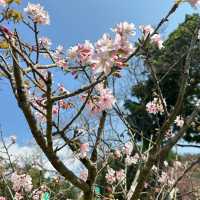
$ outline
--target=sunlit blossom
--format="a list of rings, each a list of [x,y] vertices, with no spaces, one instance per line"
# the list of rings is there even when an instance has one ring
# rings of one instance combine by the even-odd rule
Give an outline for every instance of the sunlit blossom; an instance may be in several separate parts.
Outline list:
[[[100,95],[98,105],[101,109],[102,110],[111,109],[116,101],[115,97],[113,95],[111,90],[107,88],[104,89],[100,91]]]
[[[144,25],[140,25],[139,28],[142,32],[143,33],[145,38],[149,35],[150,35],[154,32],[154,28],[150,25],[145,25],[147,26]]]
[[[88,170],[84,170],[80,172],[80,179],[83,179],[81,180],[86,181],[88,177]]]
[[[19,175],[15,172],[16,173],[13,173],[11,177],[11,181],[13,185],[13,187],[12,187],[15,192],[17,192],[21,190],[22,189],[23,189],[27,192],[30,192],[31,191],[33,186],[32,183],[32,178],[28,175],[25,174]]]
[[[154,34],[151,38],[151,42],[158,46],[159,49],[163,48],[163,40],[161,38],[160,34]]]
[[[156,97],[153,99],[153,101],[148,102],[146,105],[146,109],[148,113],[155,114],[160,113],[161,115],[164,111],[163,105],[160,99]],[[162,100],[165,102],[163,102],[166,107],[166,103],[164,99]]]
[[[181,128],[184,124],[184,120],[181,116],[177,116],[174,122],[175,122],[176,126]]]
[[[196,7],[196,6],[200,5],[200,0],[187,0],[188,2],[188,4],[189,2],[192,7]]]
[[[112,184],[116,181],[115,170],[113,170],[113,169],[109,167],[108,169],[105,177],[108,183]]]
[[[0,6],[6,7],[5,6],[7,5],[6,0],[0,0]]]
[[[85,158],[86,157],[88,152],[89,152],[89,144],[87,143],[84,143],[80,144],[80,156],[81,158]]]
[[[121,35],[127,35],[127,36],[131,35],[135,35],[135,25],[133,23],[129,23],[125,21],[126,22],[122,22],[118,24],[117,25],[116,27],[112,29],[113,31],[114,32],[115,32]]]
[[[24,11],[32,18],[33,22],[40,24],[42,24],[46,25],[50,23],[50,19],[48,14],[47,11],[44,10],[44,6],[43,8],[40,4],[36,4],[28,3],[27,7],[23,9],[25,10]]]
[[[42,37],[40,38],[39,39],[39,44],[43,47],[49,49],[52,44],[52,43],[50,39],[46,37]]]

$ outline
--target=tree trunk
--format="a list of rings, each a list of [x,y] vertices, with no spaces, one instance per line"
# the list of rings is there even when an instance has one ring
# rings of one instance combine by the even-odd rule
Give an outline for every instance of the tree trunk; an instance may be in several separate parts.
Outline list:
[[[90,191],[86,193],[84,193],[83,198],[83,200],[96,200],[95,196],[94,191]]]

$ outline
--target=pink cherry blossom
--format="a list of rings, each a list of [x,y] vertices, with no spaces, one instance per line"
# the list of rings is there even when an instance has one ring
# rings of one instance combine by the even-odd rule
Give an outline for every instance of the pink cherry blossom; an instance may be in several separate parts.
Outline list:
[[[98,92],[99,92],[104,89],[104,87],[103,83],[100,83],[96,85],[95,88]],[[96,78],[94,78],[94,81],[96,81]]]
[[[190,4],[192,7],[197,7],[195,6],[200,5],[200,0],[187,0]]]
[[[76,46],[71,47],[68,51],[68,57],[73,60],[73,59],[77,59],[75,60],[82,65],[91,64],[92,60],[92,56],[94,52],[94,48],[92,43],[91,43],[87,40],[86,39],[85,43],[76,45]]]
[[[126,175],[125,176],[125,171],[122,169],[118,171],[116,171],[116,177],[117,181],[121,182],[122,181],[125,179]]]
[[[94,63],[93,68],[95,73],[99,73],[104,72],[107,76],[111,71],[111,70],[114,65],[114,61],[107,52],[102,52],[100,53],[95,55],[94,60],[93,60],[95,64]]]
[[[83,179],[81,180],[86,181],[88,177],[88,170],[84,170],[80,172],[80,179]]]
[[[2,26],[1,24],[0,29],[3,33],[4,32],[7,38],[12,38],[10,37],[14,36],[13,32],[10,31],[9,28],[5,27],[7,26]]]
[[[148,102],[146,105],[146,109],[148,113],[155,114],[159,113],[158,112],[158,110],[156,104],[153,102]]]
[[[124,52],[123,53],[125,58],[130,54],[134,52],[135,48],[134,48],[132,43],[130,42],[129,41],[126,37],[121,36],[120,34],[116,34],[115,37],[114,44],[113,42],[116,51]]]
[[[57,65],[58,66],[64,69],[66,69],[68,65],[67,64],[67,60],[63,57],[63,53],[64,47],[61,45],[60,45],[56,48],[55,52],[51,52],[53,53],[51,54],[54,60]]]
[[[37,189],[33,191],[32,194],[32,199],[35,200],[40,200],[41,198],[42,193],[44,192],[39,189]]]
[[[158,46],[159,49],[163,48],[163,40],[161,38],[160,34],[154,34],[151,38],[151,42]]]
[[[171,138],[173,134],[173,132],[172,128],[171,128],[167,130],[165,134],[166,138]]]
[[[200,40],[200,30],[199,28],[198,35],[198,40]]]
[[[113,30],[112,28],[113,32],[115,32],[121,35],[127,35],[125,36],[135,35],[135,25],[133,23],[129,23],[125,21],[126,22],[122,22],[118,24],[117,25]]]
[[[160,182],[162,184],[166,184],[167,183],[169,185],[173,185],[175,181],[175,180],[171,175],[166,172],[162,172],[161,176],[158,178],[158,182]]]
[[[65,87],[63,84],[58,84],[58,89],[60,93],[69,93],[69,92]]]
[[[22,188],[23,189],[27,192],[30,192],[31,191],[33,186],[32,185],[32,178],[28,175],[25,174],[19,175],[15,172],[16,173],[13,173],[11,177],[11,181],[13,185],[13,187],[12,187],[15,192],[19,192]]]
[[[154,32],[154,28],[150,25],[145,25],[147,26],[143,25],[140,25],[139,27],[140,29],[143,33],[145,37],[145,38],[149,35],[150,35]]]
[[[116,159],[122,158],[121,157],[121,151],[117,149],[117,150],[114,151],[114,155]]]
[[[99,73],[104,72],[106,75],[110,73],[112,68],[114,64],[114,61],[111,56],[113,51],[114,51],[114,46],[112,38],[107,34],[104,34],[101,39],[98,40],[95,45],[95,53],[92,57],[93,69],[95,73]]]
[[[28,3],[27,7],[25,8],[24,9],[25,12],[32,18],[33,22],[40,24],[42,24],[46,25],[50,23],[50,19],[48,14],[40,4],[36,4]]]
[[[127,156],[125,160],[125,163],[129,166],[133,164],[137,164],[140,158],[138,154],[137,153],[133,156]]]
[[[58,110],[59,110],[57,105],[54,105],[52,109],[52,113],[53,115],[57,115],[58,114]]]
[[[123,22],[118,24],[117,25],[114,29],[112,29],[115,34],[116,32],[114,40],[110,35],[106,34],[103,34],[102,38],[101,38],[96,42],[95,46],[95,50],[93,55],[91,61],[93,67],[91,68],[93,69],[95,73],[99,73],[104,72],[107,76],[111,71],[113,66],[117,66],[121,68],[124,64],[123,60],[127,60],[125,59],[136,50],[134,48],[132,43],[128,40],[129,36],[134,35],[135,33],[135,28],[134,24],[130,24],[126,22]],[[74,50],[72,53],[73,57],[74,55]]]
[[[20,193],[16,192],[15,195],[15,200],[20,200],[24,199],[24,196]]]
[[[144,188],[147,189],[149,184],[146,182],[144,184]]]
[[[173,164],[174,168],[179,169],[177,168],[182,168],[182,166],[183,166],[181,162],[176,160],[176,161],[173,162]]]
[[[167,161],[164,161],[163,163],[165,167],[169,167],[167,166],[169,165]]]
[[[52,44],[51,40],[49,38],[45,37],[41,37],[40,39],[39,37],[39,43],[41,46],[46,48],[49,49]]]
[[[164,111],[164,110],[161,100],[158,98],[156,97],[152,100],[154,101],[149,102],[146,104],[146,108],[147,112],[149,112],[151,114],[155,114],[160,113],[161,115]],[[166,103],[165,100],[163,100],[165,105],[166,107]]]
[[[89,144],[87,143],[84,143],[80,144],[80,155],[81,153],[80,157],[82,158],[85,158],[87,155],[88,150],[89,152]]]
[[[97,53],[101,53],[105,52],[107,53],[114,50],[113,41],[111,37],[109,37],[111,36],[107,34],[103,34],[103,36],[96,42],[95,46]]]
[[[177,116],[174,122],[175,122],[176,126],[181,128],[184,124],[184,120],[181,116]]]
[[[2,196],[0,196],[0,200],[6,200],[6,198]]]
[[[166,172],[162,172],[161,176],[159,177],[158,181],[163,184],[167,182],[168,176]]]
[[[125,153],[127,156],[131,155],[131,154],[133,150],[133,144],[131,142],[127,142],[124,147]]]
[[[112,109],[112,108],[116,101],[115,97],[113,95],[111,90],[107,88],[104,89],[100,91],[100,95],[98,105],[99,106],[101,110]]]
[[[116,100],[114,96],[112,95],[112,91],[110,89],[106,88],[105,88],[101,90],[99,96],[95,96],[90,100],[87,102],[87,106],[91,111],[94,114],[101,112],[108,109],[112,109],[113,106]],[[85,101],[86,97],[87,96],[82,96],[81,99]]]
[[[154,164],[152,167],[152,171],[157,172],[158,170],[158,169]]]
[[[57,66],[62,67],[60,68],[66,69],[68,65],[67,64],[66,60],[64,59],[56,59],[56,62]]]
[[[67,55],[68,53],[68,58],[73,60],[74,59],[78,56],[78,45],[71,47],[68,49]]]
[[[111,184],[112,184],[116,181],[115,170],[113,170],[113,169],[109,167],[108,169],[105,177],[108,183]]]
[[[1,6],[5,7],[7,3],[6,4],[6,0],[0,0],[0,6]]]

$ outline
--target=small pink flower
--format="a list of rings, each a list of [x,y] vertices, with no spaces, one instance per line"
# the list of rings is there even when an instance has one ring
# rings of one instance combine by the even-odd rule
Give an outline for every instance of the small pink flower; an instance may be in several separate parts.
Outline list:
[[[59,88],[58,89],[60,93],[63,93],[68,92],[64,86],[63,84],[59,84]]]
[[[157,114],[158,112],[158,110],[156,104],[153,102],[148,102],[146,105],[146,109],[148,113],[153,114]]]
[[[127,142],[125,145],[124,149],[125,151],[126,156],[127,155],[131,155],[131,154],[133,150],[133,144],[131,142]]]
[[[147,189],[149,184],[146,182],[144,184],[144,188]]]
[[[46,25],[50,23],[50,19],[48,14],[40,4],[36,4],[28,3],[27,7],[25,8],[24,9],[24,10],[32,19],[35,23],[42,24]]]
[[[80,144],[80,148],[81,158],[85,158],[87,155],[88,150],[89,152],[89,144],[87,143],[82,143],[84,144]]]
[[[139,155],[137,153],[133,156],[130,156],[128,155],[125,160],[125,163],[129,166],[133,164],[137,164],[140,159]]]
[[[173,134],[173,132],[172,128],[171,128],[167,130],[165,134],[166,136],[166,138],[171,138]]]
[[[62,69],[66,69],[68,65],[67,66],[67,61],[65,59],[61,58],[57,58],[55,61],[57,65],[58,66],[62,68]]]
[[[86,181],[88,177],[88,171],[86,170],[82,171],[80,173],[80,179],[83,179],[81,180]]]
[[[168,178],[168,176],[166,172],[162,172],[162,173],[158,180],[159,182],[164,184],[165,183],[167,182]]]
[[[146,108],[147,112],[152,113],[150,114],[155,114],[160,113],[161,115],[164,111],[163,105],[160,99],[158,98],[154,98],[153,101],[149,102],[146,104]],[[166,107],[166,103],[164,99],[164,102],[163,102]]]
[[[5,7],[7,3],[6,4],[6,0],[0,0],[0,5],[4,7]]]
[[[114,155],[116,159],[119,159],[121,156],[121,151],[117,149],[117,150],[114,151]]]
[[[200,30],[199,28],[198,35],[198,40],[200,40]]]
[[[58,106],[54,105],[52,109],[52,113],[53,115],[57,115],[58,113]]]
[[[117,25],[113,30],[112,28],[113,32],[115,32],[121,35],[125,35],[127,36],[131,35],[135,35],[135,25],[133,23],[129,23],[125,21],[126,22],[122,22],[118,24]]]
[[[101,110],[111,109],[116,101],[115,97],[112,94],[111,90],[106,88],[106,89],[101,90],[100,93],[100,98],[98,103],[98,107],[99,106]]]
[[[181,116],[177,116],[174,122],[175,122],[176,126],[181,128],[184,124],[184,120]]]
[[[90,43],[87,39],[84,44],[79,44],[70,48],[68,51],[68,57],[73,60],[75,59],[80,63],[83,65],[88,64],[90,64],[92,61],[92,56],[94,52],[94,48],[92,44],[93,43]]]
[[[19,192],[22,188],[27,192],[30,192],[31,191],[33,186],[32,183],[32,178],[28,175],[25,174],[19,175],[17,173],[13,173],[11,177],[11,181],[13,185],[13,187],[12,187],[15,192]]]
[[[5,33],[8,37],[12,37],[14,34],[6,27],[1,25],[0,28],[1,31]]]
[[[0,196],[0,200],[6,200],[6,198],[2,196]]]
[[[123,169],[122,169],[118,171],[116,171],[116,179],[120,182],[124,180],[125,178],[125,173]]]
[[[143,33],[145,37],[145,39],[148,35],[153,33],[154,32],[154,28],[150,25],[145,25],[147,26],[142,25],[140,26],[139,27]]]
[[[21,200],[25,197],[20,193],[16,192],[15,195],[15,200]]]
[[[159,49],[163,48],[163,40],[161,38],[160,34],[154,34],[151,38],[151,42],[157,45]]]
[[[187,0],[190,4],[192,7],[197,7],[195,6],[200,5],[200,0]]]
[[[174,161],[173,166],[177,169],[182,167],[182,163],[179,161]]]
[[[109,184],[113,184],[116,180],[115,171],[111,168],[109,166],[108,171],[105,177],[107,181]]]
[[[49,38],[45,37],[41,37],[40,39],[39,37],[39,43],[41,46],[46,48],[49,49],[52,44],[51,40]]]

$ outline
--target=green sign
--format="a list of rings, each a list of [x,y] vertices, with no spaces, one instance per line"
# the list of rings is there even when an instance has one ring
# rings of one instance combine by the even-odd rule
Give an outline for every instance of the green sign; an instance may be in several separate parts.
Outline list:
[[[50,200],[50,194],[48,192],[44,192],[46,193],[42,194],[41,200]]]

